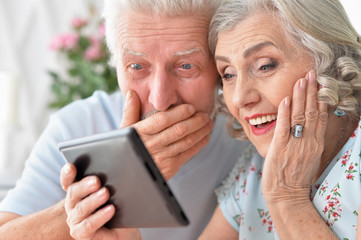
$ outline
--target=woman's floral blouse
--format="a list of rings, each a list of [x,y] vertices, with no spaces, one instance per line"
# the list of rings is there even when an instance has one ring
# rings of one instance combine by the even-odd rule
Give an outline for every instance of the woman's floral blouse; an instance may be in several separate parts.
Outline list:
[[[337,155],[332,161],[312,187],[310,191],[310,197],[315,207],[326,223],[341,240],[356,239],[356,230],[358,210],[361,202],[360,164],[361,152],[360,148],[361,144],[361,132],[360,121],[352,136]],[[225,217],[228,221],[239,233],[239,240],[278,239],[278,237],[263,197],[261,189],[261,183],[263,163],[263,159],[257,154],[252,154],[256,151],[254,147],[250,147],[239,160],[222,187],[216,190],[221,209]]]

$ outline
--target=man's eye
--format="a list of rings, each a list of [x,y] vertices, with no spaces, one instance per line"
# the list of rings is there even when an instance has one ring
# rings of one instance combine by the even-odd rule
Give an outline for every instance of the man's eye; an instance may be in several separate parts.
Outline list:
[[[139,64],[131,64],[130,67],[135,70],[139,70],[143,69],[143,66]]]
[[[193,65],[191,64],[184,64],[180,66],[182,67],[180,68],[187,70],[188,70],[193,68]]]
[[[228,80],[234,77],[236,75],[226,73],[222,76],[222,80]]]

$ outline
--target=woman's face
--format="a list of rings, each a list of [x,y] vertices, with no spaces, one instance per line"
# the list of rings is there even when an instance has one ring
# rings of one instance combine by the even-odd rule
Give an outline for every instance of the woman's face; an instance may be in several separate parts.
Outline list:
[[[312,59],[303,48],[293,46],[291,40],[284,34],[280,25],[270,14],[264,13],[254,15],[239,23],[234,29],[220,34],[216,49],[215,56],[218,71],[222,77],[224,98],[227,106],[232,114],[241,124],[250,140],[255,146],[261,155],[265,156],[272,139],[277,119],[278,106],[286,96],[292,97],[293,87],[297,80],[305,77],[308,71],[312,69],[313,63]]]

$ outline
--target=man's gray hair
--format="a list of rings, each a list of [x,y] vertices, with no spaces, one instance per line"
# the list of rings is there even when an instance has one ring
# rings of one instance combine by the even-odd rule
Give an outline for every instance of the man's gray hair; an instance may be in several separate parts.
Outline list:
[[[344,110],[350,115],[359,118],[360,114],[361,88],[361,48],[360,37],[351,24],[344,9],[338,0],[323,0],[319,1],[311,0],[232,0],[225,3],[219,8],[213,18],[210,26],[209,43],[212,52],[214,53],[218,39],[219,34],[232,29],[239,23],[247,18],[251,15],[258,13],[269,13],[279,22],[286,34],[294,45],[306,49],[315,62],[315,68],[318,78],[318,82],[322,87],[319,91],[319,99],[326,102],[331,106]],[[245,136],[242,130],[232,130],[241,140]],[[236,120],[229,120],[229,129],[233,129]],[[221,107],[225,112],[224,104],[221,99]],[[227,113],[231,119],[231,115]]]
[[[105,21],[106,33],[106,41],[112,57],[117,52],[117,32],[119,21],[119,16],[128,10],[145,14],[153,15],[172,16],[188,15],[197,14],[202,14],[209,17],[209,21],[217,9],[224,0],[103,0],[103,11],[102,15]]]

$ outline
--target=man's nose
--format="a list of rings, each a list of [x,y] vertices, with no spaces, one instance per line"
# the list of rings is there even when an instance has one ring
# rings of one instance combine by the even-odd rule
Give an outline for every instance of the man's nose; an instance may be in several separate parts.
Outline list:
[[[172,74],[168,73],[164,70],[159,70],[155,72],[152,80],[149,83],[149,87],[150,91],[148,100],[153,106],[155,110],[160,111],[165,111],[173,105],[177,103],[177,98],[178,98],[176,86],[176,80]]]

